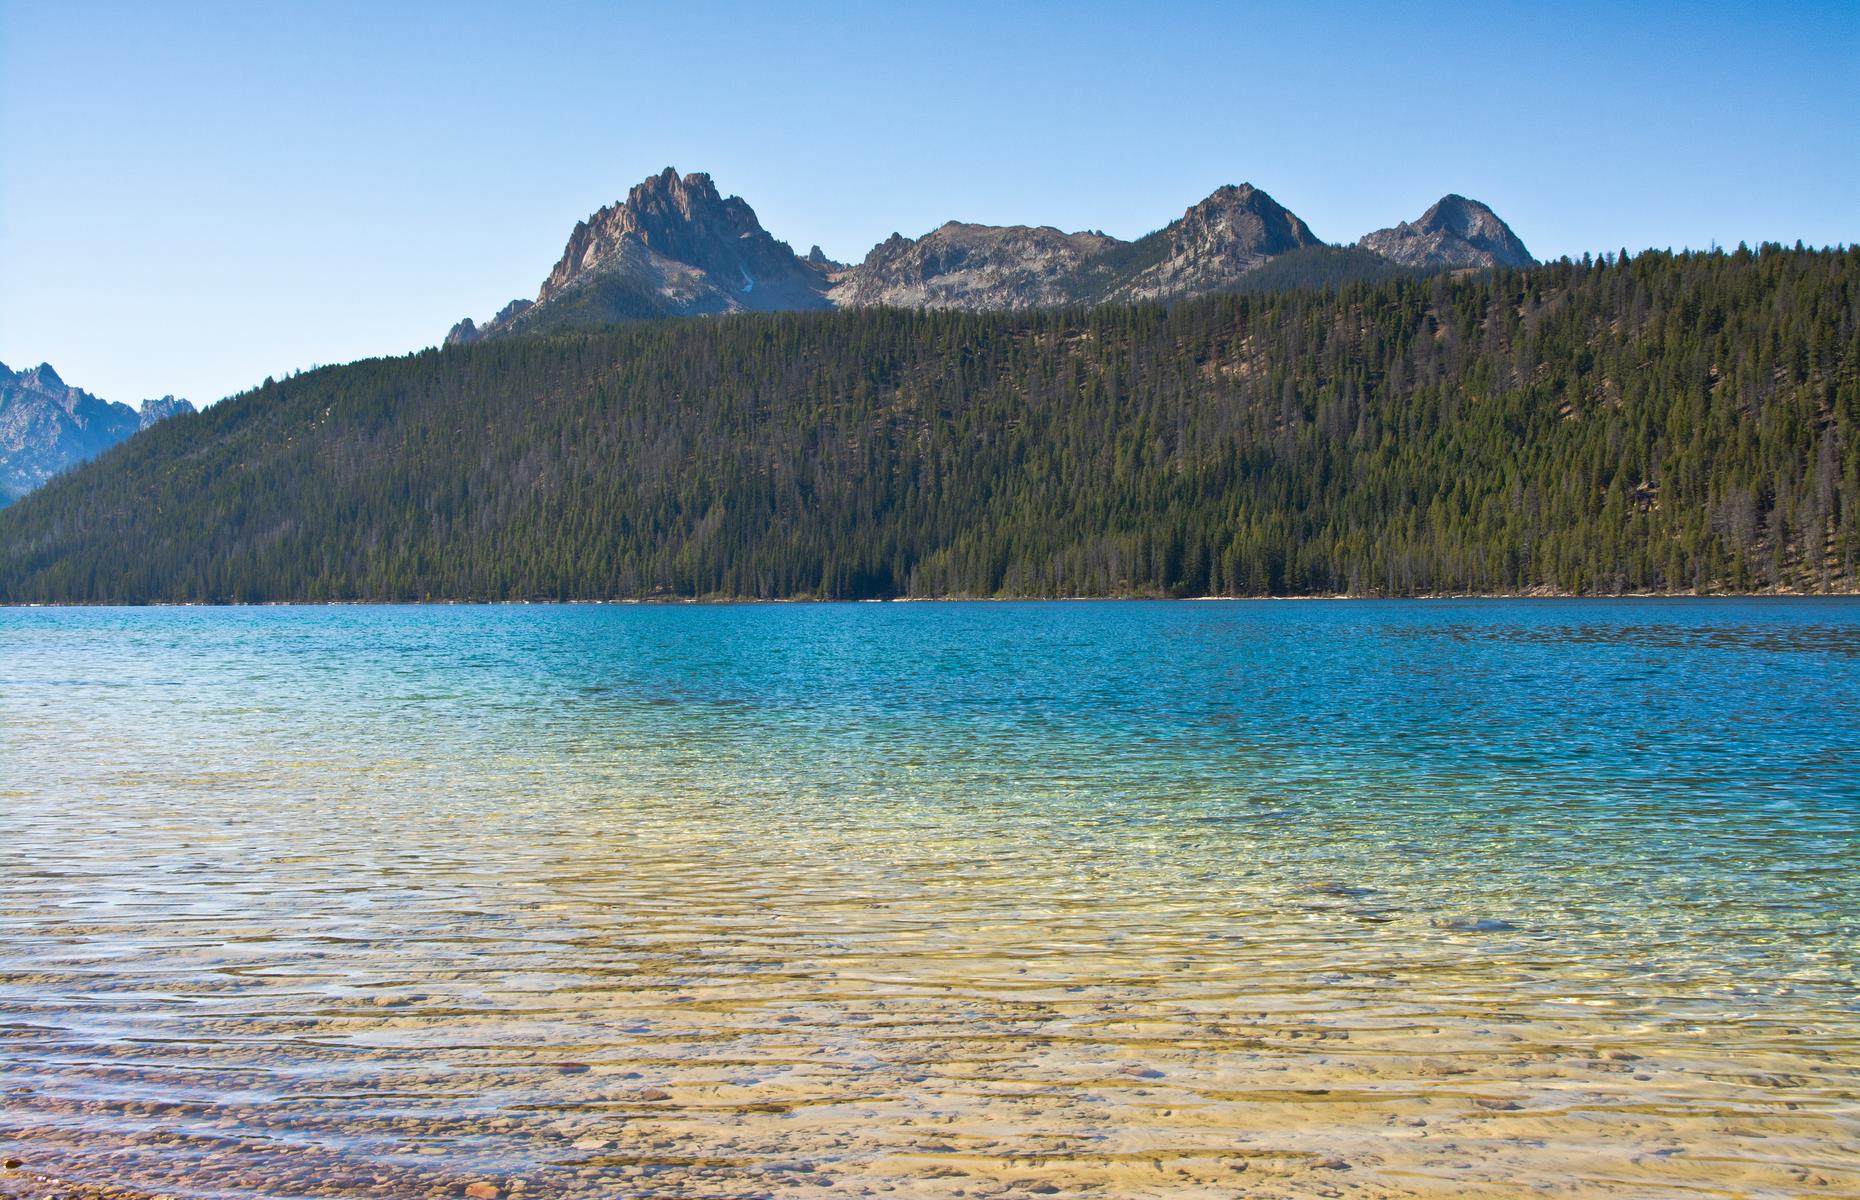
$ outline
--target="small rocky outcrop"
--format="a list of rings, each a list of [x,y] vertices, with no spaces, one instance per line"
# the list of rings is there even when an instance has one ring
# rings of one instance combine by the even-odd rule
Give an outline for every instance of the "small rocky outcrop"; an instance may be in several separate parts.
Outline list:
[[[1365,235],[1357,244],[1403,266],[1424,270],[1531,266],[1536,262],[1520,239],[1486,204],[1450,193],[1431,207],[1415,222],[1406,222]]]
[[[180,414],[196,412],[195,405],[184,399],[179,399],[170,394],[162,397],[144,400],[139,411],[139,429],[146,429],[159,422]]]
[[[190,402],[170,396],[144,401],[139,412],[125,404],[106,401],[66,383],[48,363],[17,373],[0,364],[0,504],[12,502],[63,471],[93,457],[126,438],[170,416],[195,410]]]

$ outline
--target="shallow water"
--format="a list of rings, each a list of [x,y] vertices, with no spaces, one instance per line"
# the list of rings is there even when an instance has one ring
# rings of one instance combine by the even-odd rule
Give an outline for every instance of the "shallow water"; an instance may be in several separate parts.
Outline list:
[[[537,1197],[813,1195],[1836,1195],[1860,1183],[1860,603],[1699,601],[0,610],[0,1150],[38,1172],[188,1197],[457,1196],[473,1181]]]

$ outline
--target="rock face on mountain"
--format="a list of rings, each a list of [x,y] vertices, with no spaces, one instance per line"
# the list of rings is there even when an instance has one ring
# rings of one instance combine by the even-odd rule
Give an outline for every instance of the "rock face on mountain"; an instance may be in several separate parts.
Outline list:
[[[1357,244],[1401,265],[1424,270],[1529,266],[1535,262],[1523,243],[1487,205],[1450,193],[1432,206],[1417,220],[1367,234]]]
[[[1302,220],[1252,184],[1221,187],[1167,226],[1129,243],[1099,232],[1067,233],[1049,226],[991,226],[951,221],[916,239],[894,233],[853,266],[832,261],[816,244],[804,258],[763,230],[747,202],[721,196],[707,174],[685,175],[670,168],[632,188],[625,201],[603,208],[576,226],[534,301],[516,300],[482,326],[467,317],[449,331],[446,344],[465,344],[496,334],[596,326],[628,319],[735,312],[886,306],[983,310],[1173,300],[1250,286],[1248,276],[1283,258],[1282,287],[1311,279],[1325,285],[1413,270],[1528,264],[1531,257],[1508,227],[1483,205],[1452,195],[1415,222],[1376,232],[1348,249],[1321,243]]]
[[[498,312],[482,330],[469,316],[455,324],[445,338],[445,345],[469,344],[481,340],[487,330],[508,323],[533,306],[534,302],[523,299],[514,299]]]
[[[839,308],[881,305],[900,307],[986,309],[1055,306],[1077,301],[1088,267],[1107,251],[1124,244],[1099,233],[1064,233],[1052,227],[989,226],[951,222],[915,240],[895,234],[869,252],[863,263],[835,275],[829,297]]]
[[[895,235],[874,249],[860,265],[835,275],[829,297],[840,307],[882,304],[908,307],[990,309],[1182,298],[1232,288],[1244,274],[1273,257],[1318,242],[1305,223],[1251,184],[1223,187],[1163,229],[1130,243],[1094,231],[1068,234],[1050,227],[996,227],[951,222],[916,240]]]
[[[625,201],[602,208],[573,229],[561,258],[545,279],[534,302],[517,300],[481,327],[467,319],[458,323],[447,337],[448,344],[467,343],[493,332],[536,330],[638,317],[830,308],[825,295],[829,263],[803,259],[763,229],[750,205],[739,197],[722,197],[707,174],[680,175],[669,167],[632,188]]]
[[[1251,184],[1221,187],[1169,226],[1131,244],[1131,262],[1122,278],[1106,289],[1103,299],[1123,302],[1177,299],[1232,288],[1241,276],[1281,254],[1320,243],[1302,220]]]
[[[722,198],[708,174],[696,173],[681,178],[670,168],[632,188],[625,203],[604,208],[574,229],[563,255],[542,286],[537,302],[544,304],[611,262],[642,251],[652,265],[673,264],[702,274],[689,298],[679,302],[691,310],[787,309],[810,306],[824,308],[821,273],[764,230],[749,205],[739,197]],[[666,273],[684,280],[688,272],[679,268]]]
[[[144,399],[138,414],[138,430],[145,429],[161,421],[177,415],[196,411],[192,403],[184,399],[179,399],[170,394],[158,398]]]
[[[140,412],[122,403],[108,402],[65,383],[48,363],[17,374],[0,363],[0,504],[9,503],[64,470],[91,458],[142,429],[178,413],[195,411],[190,402],[169,396],[144,402]]]

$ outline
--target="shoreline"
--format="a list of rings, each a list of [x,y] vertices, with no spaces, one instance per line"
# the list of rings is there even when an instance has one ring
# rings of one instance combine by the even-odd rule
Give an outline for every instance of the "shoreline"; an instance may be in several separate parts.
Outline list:
[[[897,604],[963,604],[1294,603],[1311,602],[1396,603],[1472,601],[1544,601],[1617,602],[1626,600],[1695,601],[1860,599],[1860,588],[1816,592],[1794,591],[1756,591],[1577,593],[1550,591],[1417,593],[1413,594],[1339,593],[1300,595],[1205,595],[1174,597],[1149,595],[980,596],[964,595],[906,596],[864,598],[719,596],[652,596],[564,599],[410,598],[297,599],[253,601],[148,600],[0,601],[0,609],[79,608],[445,607],[714,606]]]
[[[0,1200],[173,1200],[169,1193],[37,1172],[27,1164],[0,1173]]]

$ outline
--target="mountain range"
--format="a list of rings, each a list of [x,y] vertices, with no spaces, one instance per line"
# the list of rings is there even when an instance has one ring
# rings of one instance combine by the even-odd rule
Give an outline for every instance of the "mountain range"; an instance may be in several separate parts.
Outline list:
[[[593,327],[629,319],[751,311],[799,311],[870,307],[983,310],[1177,300],[1249,287],[1249,278],[1271,263],[1278,268],[1262,281],[1285,286],[1344,278],[1379,279],[1391,273],[1530,266],[1534,261],[1525,246],[1488,206],[1458,195],[1447,195],[1415,220],[1368,234],[1349,249],[1324,244],[1303,220],[1252,184],[1221,187],[1167,226],[1131,242],[1093,231],[1067,233],[1050,226],[991,226],[951,221],[915,239],[895,233],[854,265],[833,262],[816,246],[804,257],[768,233],[743,198],[722,196],[707,173],[683,175],[668,167],[577,224],[534,300],[515,300],[482,325],[465,318],[449,331],[447,344],[468,343],[495,334]]]
[[[15,373],[0,362],[0,506],[12,502],[63,471],[92,458],[139,431],[178,413],[196,411],[190,402],[170,396],[143,401],[139,411],[121,403],[105,401],[62,380],[51,365],[43,363],[29,370]]]
[[[992,226],[951,221],[915,239],[894,233],[855,264],[835,263],[815,245],[804,257],[766,231],[745,199],[721,195],[708,173],[681,174],[668,167],[577,224],[533,300],[515,299],[482,325],[467,317],[452,328],[445,342],[462,345],[493,335],[594,328],[625,320],[741,312],[779,312],[881,307],[980,311],[1182,300],[1214,293],[1378,280],[1401,273],[1533,265],[1528,249],[1485,204],[1449,194],[1416,220],[1371,233],[1349,248],[1326,244],[1297,216],[1252,184],[1221,187],[1163,228],[1130,242],[1094,230],[1068,233],[1050,226]],[[17,374],[0,364],[0,504],[7,504],[152,423],[194,406],[171,396],[145,401],[139,411],[67,385],[48,363]]]
[[[663,172],[579,224],[535,297],[453,332],[452,345],[274,378],[182,421],[160,421],[184,401],[113,406],[64,383],[49,366],[0,374],[0,455],[9,495],[45,483],[0,513],[0,602],[798,598],[1860,591],[1860,249],[1765,246],[1733,252],[1612,254],[1539,264],[1489,207],[1450,194],[1417,218],[1336,246],[1254,186],[1224,187],[1145,238],[959,223],[881,243],[855,265],[795,252],[704,176]],[[151,423],[119,449],[47,478]],[[727,320],[640,320],[685,314],[738,314]]]
[[[149,430],[0,511],[0,602],[804,598],[1860,591],[1860,250],[1770,247],[1728,253],[1646,252],[1508,270],[1415,275],[1362,247],[1308,247],[1269,258],[1242,281],[1311,253],[1351,270],[1372,259],[1404,273],[1346,287],[1254,287],[1162,305],[922,311],[894,306],[618,323],[593,331],[499,338],[293,374]],[[545,311],[579,286],[571,269]],[[643,262],[663,241],[621,249]]]

